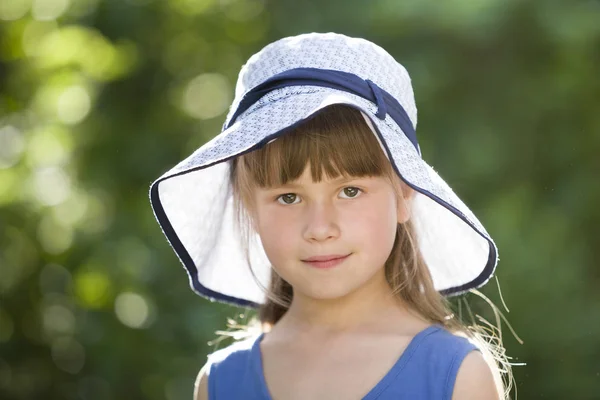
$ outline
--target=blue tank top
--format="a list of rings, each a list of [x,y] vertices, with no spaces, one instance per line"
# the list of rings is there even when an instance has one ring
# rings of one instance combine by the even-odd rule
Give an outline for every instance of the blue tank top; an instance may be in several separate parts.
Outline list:
[[[419,332],[411,341],[397,361],[381,380],[370,391],[362,400],[445,399],[451,400],[456,376],[462,361],[469,352],[479,349],[465,338],[454,335],[438,324],[434,324]],[[208,380],[208,394],[210,400],[251,399],[256,400],[271,400],[263,373],[262,360],[259,345],[263,333],[255,337],[238,342],[212,353],[209,357]]]

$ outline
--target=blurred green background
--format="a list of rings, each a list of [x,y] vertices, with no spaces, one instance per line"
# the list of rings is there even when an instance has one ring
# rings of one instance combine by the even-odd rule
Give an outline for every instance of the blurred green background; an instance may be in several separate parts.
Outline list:
[[[268,43],[281,37],[314,31],[331,31],[367,38],[388,50],[412,75],[419,112],[418,135],[424,155],[482,220],[501,250],[497,276],[509,310],[507,317],[524,343],[520,345],[503,324],[504,342],[511,360],[528,364],[514,369],[519,399],[600,399],[600,102],[600,1],[434,0],[1,0],[0,13],[0,399],[191,399],[194,378],[212,347],[207,344],[232,316],[247,311],[206,301],[189,290],[187,278],[154,219],[147,196],[150,182],[219,132],[232,97],[237,74],[247,58]],[[477,313],[491,319],[490,309],[473,294],[465,296]],[[494,279],[482,291],[501,307],[501,301]]]

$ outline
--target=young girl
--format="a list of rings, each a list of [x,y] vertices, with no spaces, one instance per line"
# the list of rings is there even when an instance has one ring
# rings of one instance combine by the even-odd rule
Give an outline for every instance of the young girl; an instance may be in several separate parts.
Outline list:
[[[416,109],[409,74],[385,50],[366,40],[333,33],[312,33],[276,40],[251,57],[240,72],[234,100],[221,133],[152,184],[150,196],[154,212],[164,232],[188,272],[193,289],[206,298],[258,310],[258,317],[246,338],[211,354],[197,377],[195,399],[498,399],[507,396],[500,372],[501,364],[510,377],[501,344],[493,346],[453,315],[447,298],[483,286],[493,274],[497,263],[497,248],[479,221],[430,166],[423,161],[415,133]]]

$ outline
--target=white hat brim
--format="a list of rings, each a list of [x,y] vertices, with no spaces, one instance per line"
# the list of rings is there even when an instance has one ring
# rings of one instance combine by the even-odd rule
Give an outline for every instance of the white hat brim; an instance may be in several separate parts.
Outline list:
[[[252,150],[297,126],[325,107],[335,104],[346,104],[362,111],[399,176],[416,191],[412,208],[412,216],[421,252],[429,269],[436,289],[447,296],[456,295],[485,284],[493,275],[498,259],[496,246],[480,222],[444,181],[421,157],[413,145],[395,122],[388,114],[383,120],[376,117],[376,106],[366,99],[344,91],[316,86],[305,86],[278,89],[270,93],[268,101],[259,101],[237,118],[234,124],[200,148],[154,182],[150,190],[150,198],[154,213],[165,235],[186,269],[193,290],[206,298],[240,306],[256,307],[265,302],[265,293],[255,281],[247,263],[242,247],[240,231],[235,222],[231,185],[229,181],[230,159]],[[253,272],[263,287],[268,287],[271,267],[257,235],[251,237],[250,254]]]

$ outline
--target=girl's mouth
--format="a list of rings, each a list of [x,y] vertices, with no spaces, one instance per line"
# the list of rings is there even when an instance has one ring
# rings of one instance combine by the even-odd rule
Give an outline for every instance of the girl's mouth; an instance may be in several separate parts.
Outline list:
[[[314,257],[302,261],[312,267],[321,269],[325,269],[334,267],[340,264],[352,254],[349,254],[344,256],[334,255],[330,256]]]

